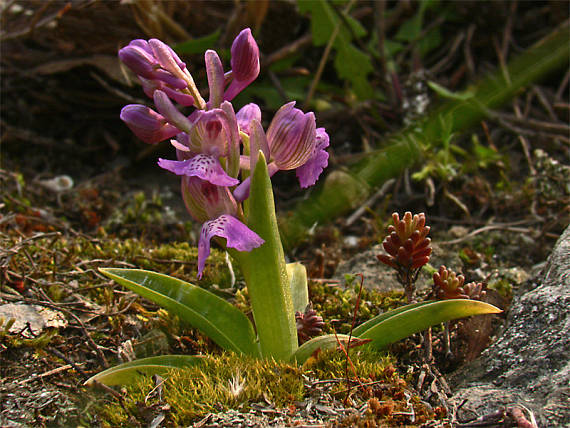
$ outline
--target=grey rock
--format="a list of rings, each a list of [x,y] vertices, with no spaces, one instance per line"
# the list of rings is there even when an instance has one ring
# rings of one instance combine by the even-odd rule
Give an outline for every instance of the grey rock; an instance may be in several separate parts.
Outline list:
[[[508,314],[504,332],[480,357],[456,372],[449,379],[454,392],[451,402],[460,407],[456,415],[459,421],[495,412],[502,407],[524,406],[532,411],[539,426],[550,427],[570,426],[570,321],[567,308],[570,302],[570,225],[559,238],[542,272],[535,280],[527,282],[527,286],[515,289],[515,296]]]

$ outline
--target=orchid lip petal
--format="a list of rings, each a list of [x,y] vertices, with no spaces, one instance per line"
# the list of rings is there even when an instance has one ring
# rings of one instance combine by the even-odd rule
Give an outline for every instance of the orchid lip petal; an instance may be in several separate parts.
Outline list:
[[[223,186],[233,186],[238,184],[239,180],[231,177],[225,172],[216,158],[208,155],[198,154],[190,159],[179,161],[168,160],[160,158],[158,162],[159,166],[178,175],[192,177],[197,177],[216,185]]]
[[[205,222],[202,227],[198,247],[198,278],[202,278],[205,262],[210,253],[210,240],[215,236],[221,237],[226,239],[226,246],[241,251],[250,251],[262,245],[265,241],[235,217],[227,214],[224,214],[215,219]]]

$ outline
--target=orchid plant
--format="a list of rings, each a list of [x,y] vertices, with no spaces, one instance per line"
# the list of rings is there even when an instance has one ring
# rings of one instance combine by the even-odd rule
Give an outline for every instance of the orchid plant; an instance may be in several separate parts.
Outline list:
[[[159,40],[135,40],[119,51],[119,59],[138,76],[146,95],[153,100],[155,109],[139,104],[126,105],[119,116],[138,138],[151,145],[169,139],[176,152],[176,159],[157,159],[160,167],[181,177],[182,198],[190,215],[202,225],[198,246],[198,278],[202,277],[213,240],[237,261],[245,278],[253,314],[253,323],[237,308],[205,289],[166,275],[138,269],[100,269],[102,273],[124,286],[162,306],[205,334],[224,349],[256,357],[303,362],[318,350],[350,344],[351,336],[329,335],[312,338],[299,347],[295,311],[302,312],[309,305],[305,267],[297,263],[286,264],[275,213],[271,177],[281,170],[294,170],[302,188],[314,185],[328,163],[329,136],[324,128],[317,128],[314,114],[301,112],[293,101],[281,107],[264,131],[260,106],[248,104],[235,112],[231,100],[255,80],[260,71],[259,50],[250,29],[243,29],[232,43],[230,70],[225,72],[218,54],[211,49],[205,52],[205,63],[210,99],[204,99],[186,65],[170,47]],[[480,302],[459,304],[455,301],[428,303],[432,305],[412,305],[380,316],[359,327],[355,334],[378,348],[438,322],[480,313],[495,312],[496,308]],[[134,373],[155,373],[168,368],[199,364],[201,356],[173,355],[146,358],[116,366],[92,377],[87,383],[101,382],[110,385],[128,382]],[[183,114],[175,104],[194,108],[190,115]],[[405,315],[412,321],[402,324]]]

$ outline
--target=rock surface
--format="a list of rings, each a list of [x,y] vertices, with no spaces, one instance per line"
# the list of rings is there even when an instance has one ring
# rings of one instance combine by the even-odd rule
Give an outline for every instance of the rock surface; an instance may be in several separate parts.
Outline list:
[[[478,359],[458,370],[450,379],[454,392],[452,402],[458,407],[457,420],[464,421],[490,414],[504,408],[521,405],[531,410],[539,426],[550,427],[570,426],[570,320],[567,309],[570,302],[570,225],[559,238],[541,274],[533,281],[527,282],[527,288],[518,288],[509,312],[504,332]]]
[[[362,273],[365,279],[364,285],[382,292],[388,292],[396,290],[404,291],[401,285],[397,280],[396,272],[391,268],[379,262],[375,255],[386,253],[381,244],[374,246],[370,249],[359,253],[348,260],[341,262],[337,268],[333,279],[344,282],[344,274],[353,274]],[[429,263],[436,268],[443,264],[457,270],[462,264],[461,260],[457,254],[457,251],[449,251],[435,243],[432,243],[433,252]],[[419,275],[416,285],[416,289],[419,290],[431,287],[432,280],[430,275],[424,273]]]

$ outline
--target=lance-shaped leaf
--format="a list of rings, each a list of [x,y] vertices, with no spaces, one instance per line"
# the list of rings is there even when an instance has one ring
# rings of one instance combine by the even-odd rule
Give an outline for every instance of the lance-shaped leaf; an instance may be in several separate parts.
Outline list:
[[[278,229],[273,198],[273,193],[264,154],[260,149],[258,155],[258,160],[251,178],[251,187],[249,201],[249,216],[247,224],[249,228],[259,235],[266,243],[248,252],[240,252],[232,250],[231,254],[238,260],[246,281],[261,349],[262,356],[279,360],[288,360],[297,348],[297,333],[290,287],[283,250]]]
[[[336,349],[341,345],[347,350],[350,341],[350,348],[362,345],[369,341],[364,341],[360,338],[341,334],[334,335],[334,334],[325,335],[316,337],[306,342],[298,348],[291,358],[291,362],[297,362],[298,364],[302,364],[314,354],[318,351],[323,351]]]
[[[92,385],[98,382],[109,386],[129,384],[136,380],[141,375],[147,375],[162,374],[171,369],[182,368],[196,365],[202,362],[204,356],[186,355],[165,355],[140,359],[122,364],[108,369],[93,376],[83,383],[86,385]]]
[[[405,306],[382,314],[370,320],[354,329],[353,334],[362,339],[372,339],[370,346],[376,349],[381,349],[390,344],[416,333],[424,330],[431,326],[447,321],[474,315],[497,313],[503,312],[494,306],[480,301],[463,299],[454,299],[443,301],[428,301]]]
[[[293,308],[295,312],[304,312],[309,303],[307,279],[307,274],[305,266],[298,262],[293,263],[289,263],[286,265],[287,273],[289,277],[293,304]]]
[[[169,276],[149,271],[137,269],[101,268],[101,272],[118,283],[164,308],[203,333],[224,349],[254,356],[259,355],[255,332],[251,323],[241,311],[223,299],[208,291],[197,286]]]

